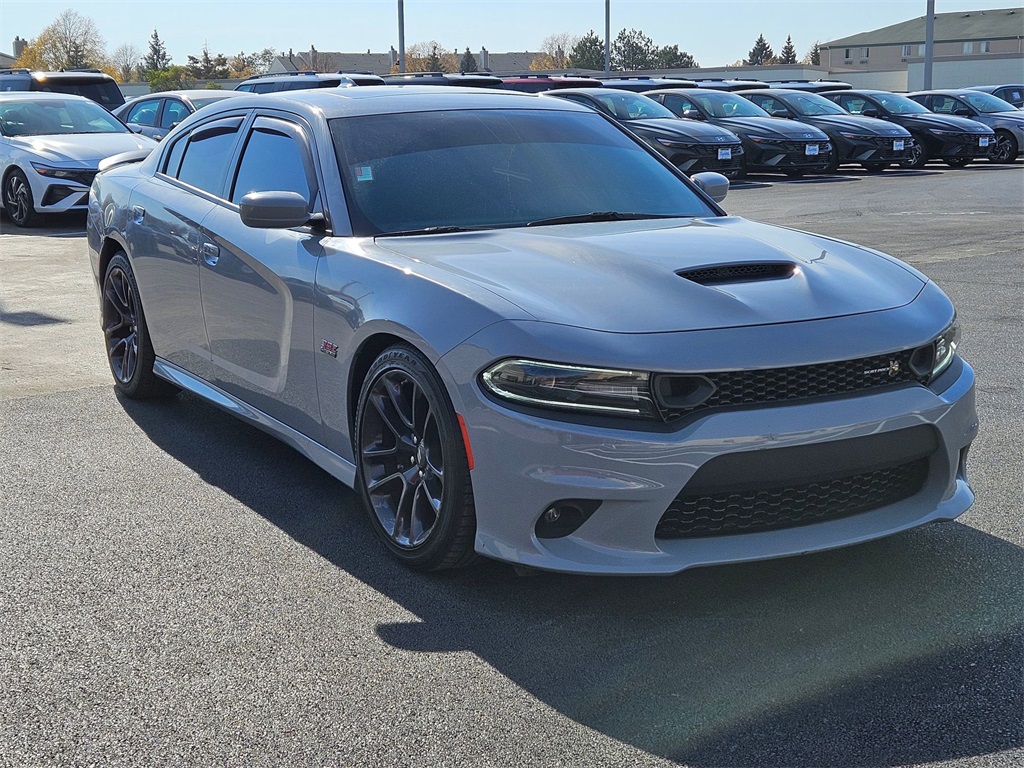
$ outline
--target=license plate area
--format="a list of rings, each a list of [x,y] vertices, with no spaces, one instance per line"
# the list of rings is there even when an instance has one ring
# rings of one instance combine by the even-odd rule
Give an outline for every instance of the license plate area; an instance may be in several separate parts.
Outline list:
[[[732,152],[731,148],[718,148],[718,160],[728,160],[732,159]]]
[[[900,151],[904,150],[905,146],[904,140],[894,140],[893,145],[893,151]]]
[[[805,146],[805,156],[815,156],[819,155],[819,144],[809,144]]]

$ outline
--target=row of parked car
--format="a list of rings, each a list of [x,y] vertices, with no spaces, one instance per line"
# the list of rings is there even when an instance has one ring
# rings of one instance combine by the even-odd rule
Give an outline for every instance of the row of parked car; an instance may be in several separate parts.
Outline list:
[[[749,172],[781,172],[794,177],[810,173],[833,173],[843,165],[855,164],[875,173],[895,164],[918,169],[933,158],[958,168],[979,157],[1002,163],[1012,163],[1024,148],[1024,114],[996,94],[1003,94],[1024,104],[1024,86],[988,86],[990,92],[974,89],[920,92],[904,96],[882,91],[858,90],[838,81],[691,80],[629,76],[599,79],[567,75],[520,75],[501,78],[486,74],[413,73],[383,77],[367,74],[298,72],[257,76],[240,84],[235,91],[263,93],[310,88],[379,85],[440,85],[507,89],[567,99],[590,106],[619,122],[688,173],[713,169],[733,178]],[[216,97],[206,91],[159,97],[138,97],[116,113],[146,135],[161,138],[185,113]]]
[[[95,70],[53,73],[0,70],[0,106],[0,187],[9,220],[20,226],[30,226],[41,214],[83,209],[91,180],[103,157],[144,147],[147,139],[160,140],[188,115],[214,102],[250,93],[377,85],[448,85],[512,90],[581,103],[619,123],[688,174],[713,170],[735,179],[749,172],[774,172],[797,178],[809,173],[834,173],[843,165],[856,165],[877,173],[895,164],[916,169],[935,158],[956,169],[978,158],[1012,164],[1024,147],[1024,113],[996,94],[1022,99],[1024,86],[991,86],[989,90],[961,89],[902,94],[851,88],[848,84],[830,81],[689,80],[632,76],[606,78],[529,74],[501,78],[486,74],[411,73],[383,78],[367,74],[302,72],[259,76],[243,82],[234,90],[188,90],[147,94],[125,102],[112,78]],[[24,99],[23,91],[52,92],[73,98],[42,100]],[[79,96],[104,106],[99,113],[73,101]]]

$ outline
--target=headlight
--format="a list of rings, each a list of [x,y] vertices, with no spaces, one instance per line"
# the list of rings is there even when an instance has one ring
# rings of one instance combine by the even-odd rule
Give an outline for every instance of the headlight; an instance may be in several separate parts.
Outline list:
[[[929,344],[916,350],[913,354],[910,361],[911,367],[918,376],[925,377],[930,381],[937,377],[949,367],[955,357],[960,338],[959,326],[955,317],[953,322]]]
[[[852,132],[840,131],[839,130],[839,134],[844,137],[849,139],[864,140],[869,140],[873,138],[873,135]]]
[[[481,379],[486,390],[501,399],[520,404],[600,415],[625,416],[636,416],[644,418],[657,418],[658,414],[650,390],[650,373],[644,372],[584,367],[515,359],[500,362],[483,372]]]
[[[956,136],[962,133],[961,131],[955,131],[935,129],[928,129],[932,134],[940,136]]]
[[[777,143],[781,140],[769,137],[748,134],[747,138],[757,143]]]
[[[96,169],[82,168],[55,168],[33,162],[31,164],[35,171],[41,175],[50,178],[72,179],[84,173],[94,173]]]
[[[678,140],[662,138],[657,138],[656,141],[661,145],[672,148],[688,148],[692,146],[694,142],[689,142],[682,140]]]

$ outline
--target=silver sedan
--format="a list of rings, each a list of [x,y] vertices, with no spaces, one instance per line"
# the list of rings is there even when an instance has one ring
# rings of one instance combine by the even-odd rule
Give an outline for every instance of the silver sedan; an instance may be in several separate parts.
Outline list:
[[[685,175],[609,118],[578,104],[511,93],[409,86],[318,90],[241,97],[205,108],[185,120],[142,162],[114,158],[91,187],[87,235],[114,386],[127,397],[146,398],[187,390],[277,436],[362,495],[369,522],[386,549],[413,569],[455,568],[483,556],[540,568],[579,573],[674,573],[694,566],[770,558],[850,545],[962,514],[974,500],[966,475],[968,449],[978,430],[972,368],[957,354],[959,331],[953,304],[928,278],[892,257],[848,243],[728,216],[718,205],[729,185],[720,174]]]
[[[1019,155],[1024,154],[1024,113],[1009,103],[993,95],[972,89],[955,89],[926,91],[908,94],[910,98],[936,113],[966,117],[988,126],[995,131],[995,145],[989,158],[996,163],[1013,163]]]

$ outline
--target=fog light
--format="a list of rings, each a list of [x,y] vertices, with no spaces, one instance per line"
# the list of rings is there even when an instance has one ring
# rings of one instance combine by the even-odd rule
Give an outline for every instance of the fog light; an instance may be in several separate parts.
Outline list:
[[[567,499],[558,501],[550,505],[538,518],[535,528],[536,537],[543,539],[550,539],[563,537],[573,533],[597,510],[602,502],[596,500],[574,499]]]

